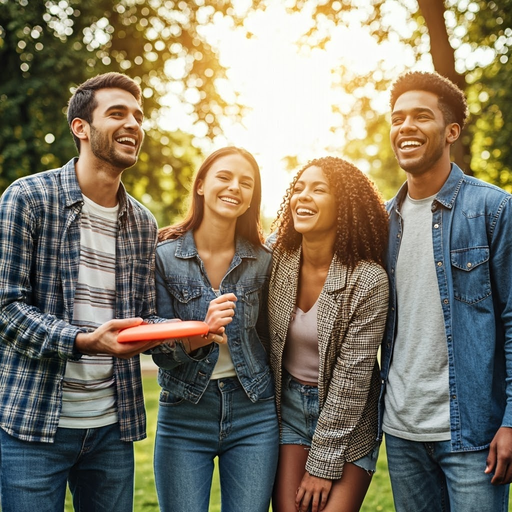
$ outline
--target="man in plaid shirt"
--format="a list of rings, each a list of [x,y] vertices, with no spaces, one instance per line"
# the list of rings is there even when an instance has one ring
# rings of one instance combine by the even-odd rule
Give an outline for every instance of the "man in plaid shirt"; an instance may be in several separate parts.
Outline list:
[[[60,168],[19,179],[8,188],[0,200],[0,435],[3,509],[12,512],[63,511],[67,481],[73,495],[75,509],[85,511],[126,512],[133,507],[133,441],[145,438],[145,416],[138,354],[155,346],[161,342],[117,343],[118,330],[146,321],[159,321],[154,310],[154,253],[158,228],[151,213],[126,193],[121,181],[122,172],[135,164],[143,140],[141,90],[134,81],[122,74],[108,73],[90,79],[76,89],[69,103],[68,121],[80,155]]]

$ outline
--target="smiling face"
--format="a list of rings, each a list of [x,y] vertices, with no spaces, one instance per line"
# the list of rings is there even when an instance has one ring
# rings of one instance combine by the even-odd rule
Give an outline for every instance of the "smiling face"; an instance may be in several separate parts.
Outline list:
[[[290,206],[294,227],[296,231],[304,235],[331,235],[336,232],[336,202],[328,181],[322,169],[317,166],[311,166],[306,168],[295,184],[290,201]]]
[[[391,117],[391,125],[390,138],[392,147],[401,168],[412,175],[420,175],[435,168],[441,163],[445,167],[445,163],[449,164],[450,152],[450,144],[457,139],[459,131],[455,123],[447,124],[444,119],[443,114],[438,105],[438,98],[435,94],[425,91],[408,91],[397,98]]]
[[[96,90],[95,97],[97,105],[94,111],[89,133],[90,147],[92,154],[98,159],[116,168],[123,170],[135,164],[141,147],[144,135],[142,128],[143,114],[139,104],[132,94],[122,89],[114,88]]]
[[[229,218],[236,219],[246,212],[250,205],[253,195],[255,184],[255,172],[251,164],[241,154],[228,154],[220,157],[212,163],[204,178],[197,181],[197,193],[204,198],[204,215],[217,215],[223,218]]]

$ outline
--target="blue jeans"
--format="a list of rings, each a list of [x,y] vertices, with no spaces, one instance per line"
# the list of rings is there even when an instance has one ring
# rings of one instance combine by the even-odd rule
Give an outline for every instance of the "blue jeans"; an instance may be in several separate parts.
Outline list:
[[[424,443],[405,440],[386,434],[385,436],[389,471],[396,511],[401,512],[506,512],[508,508],[509,485],[494,486],[490,482],[492,475],[484,473],[488,450],[460,452],[451,452],[450,441]]]
[[[11,512],[56,512],[64,509],[67,482],[71,490],[75,510],[82,512],[124,512],[131,511],[133,507],[133,480],[134,468],[133,443],[121,441],[118,423],[104,427],[89,429],[78,429],[58,428],[54,443],[29,442],[16,439],[0,429],[2,495],[2,509]]]
[[[177,397],[165,389],[161,393],[155,447],[155,479],[160,507],[163,512],[208,512],[210,493],[214,464],[214,457],[218,457],[221,493],[222,512],[268,512],[277,464],[278,452],[278,425],[273,390],[270,396],[255,403],[250,401],[236,378],[211,380],[198,405]]]

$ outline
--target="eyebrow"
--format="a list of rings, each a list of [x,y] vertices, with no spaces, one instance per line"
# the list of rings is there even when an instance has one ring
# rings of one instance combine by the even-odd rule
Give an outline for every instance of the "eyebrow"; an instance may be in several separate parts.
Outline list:
[[[231,174],[234,172],[228,169],[222,169],[222,168],[215,171],[217,173],[223,172]],[[246,179],[249,179],[253,181],[253,182],[255,181],[254,177],[249,174],[244,174],[242,177]]]
[[[122,104],[115,104],[117,105],[112,105],[108,107],[105,111],[107,113],[113,110],[116,110],[129,111],[129,109],[126,105]],[[136,109],[135,113],[139,115],[142,119],[144,116],[143,111],[140,109]]]
[[[427,107],[417,107],[407,110],[397,110],[392,112],[391,114],[392,116],[397,115],[403,115],[404,113],[409,111],[416,114],[419,113],[423,112],[427,112],[433,115],[435,115],[433,110],[431,108]]]

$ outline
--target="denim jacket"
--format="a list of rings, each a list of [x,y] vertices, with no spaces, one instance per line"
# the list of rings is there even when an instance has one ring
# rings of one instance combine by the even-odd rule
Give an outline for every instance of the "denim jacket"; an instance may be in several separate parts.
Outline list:
[[[271,261],[271,252],[263,246],[255,247],[243,238],[237,237],[235,254],[227,272],[221,281],[220,290],[221,294],[233,292],[237,298],[234,320],[226,327],[229,348],[237,376],[249,399],[254,402],[262,398],[270,398],[275,393],[268,358],[268,331],[266,308]],[[210,301],[216,297],[196,248],[193,233],[189,231],[177,239],[165,241],[159,244],[156,255],[156,273],[157,307],[160,316],[185,320],[204,320]],[[198,403],[208,384],[219,355],[218,345],[214,343],[198,350],[190,355],[185,352],[179,342],[175,347],[162,346],[153,352],[153,359],[160,368],[158,379],[163,389],[194,403]]]
[[[442,308],[448,353],[451,444],[453,451],[467,451],[487,448],[500,426],[512,427],[512,214],[511,195],[498,188],[464,174],[456,165],[452,164],[451,173],[432,203],[432,238],[434,258]],[[390,303],[382,354],[380,417],[382,427],[383,398],[393,352],[397,317],[397,304],[395,272],[402,234],[401,204],[407,192],[406,183],[387,205],[390,216],[390,232],[387,267],[390,279]]]

